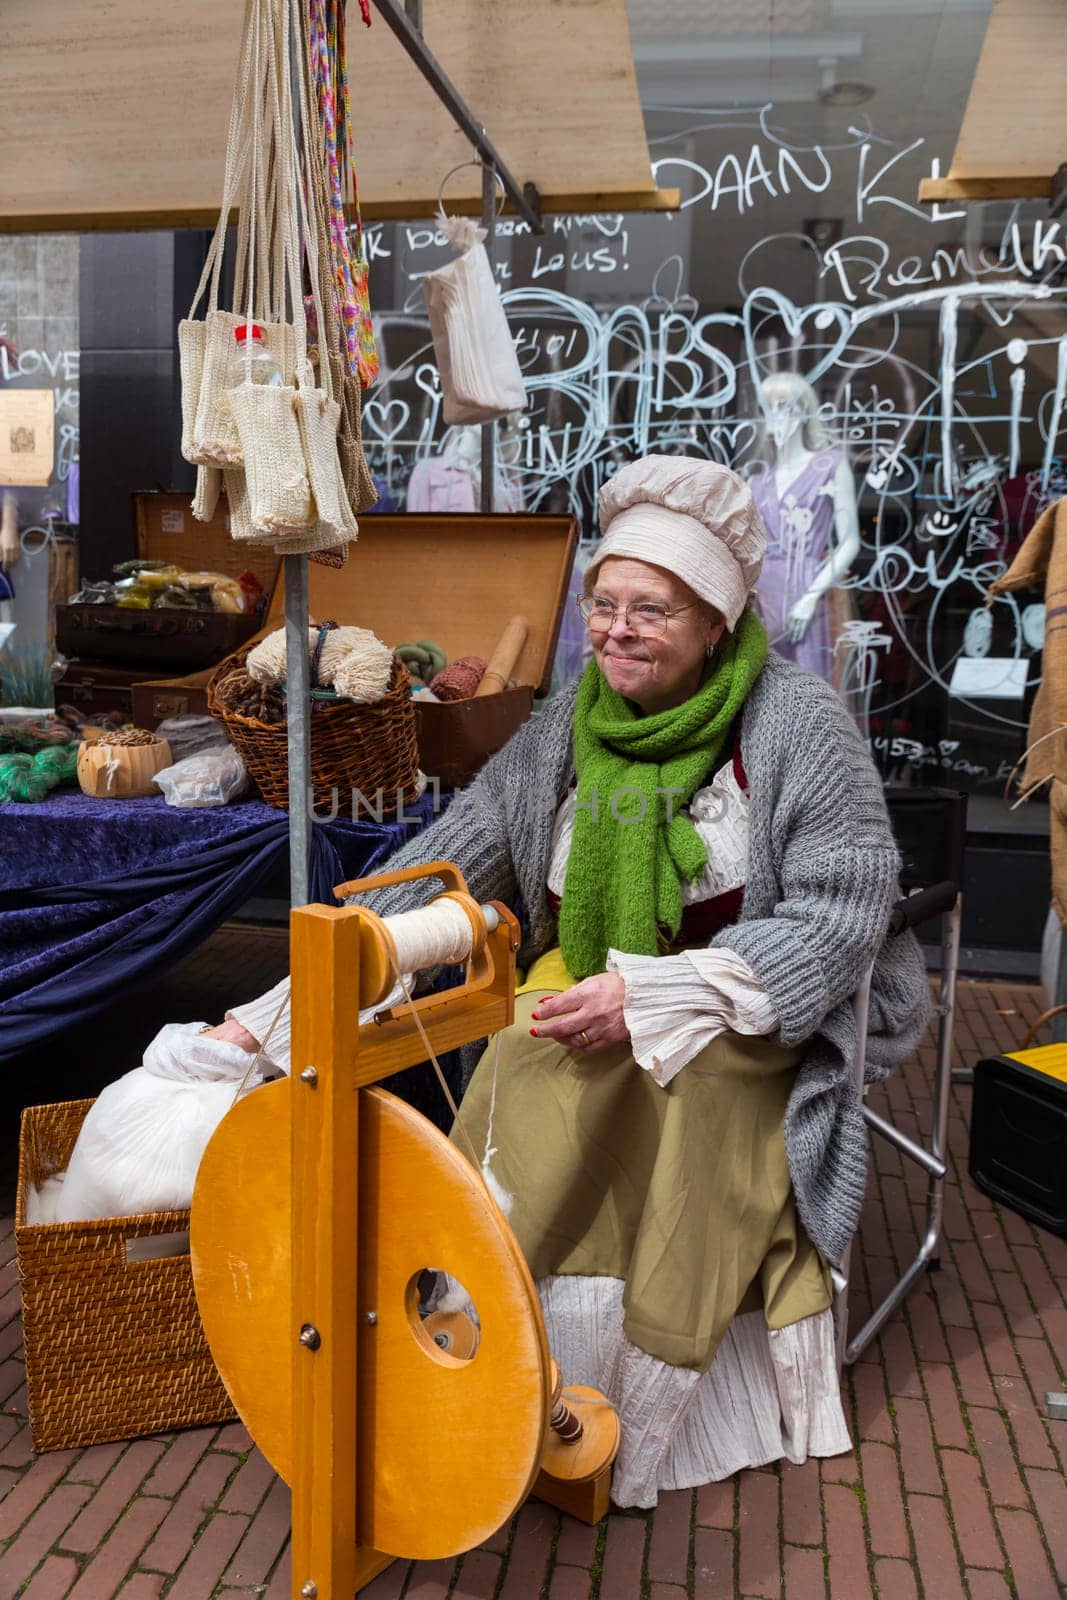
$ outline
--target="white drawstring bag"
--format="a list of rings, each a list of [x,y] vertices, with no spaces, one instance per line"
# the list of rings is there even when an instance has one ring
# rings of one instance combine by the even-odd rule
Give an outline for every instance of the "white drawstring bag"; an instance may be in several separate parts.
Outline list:
[[[526,396],[516,352],[484,245],[485,231],[469,219],[440,215],[436,220],[454,248],[462,252],[456,259],[424,277],[423,283],[443,397],[443,417],[449,425],[489,422],[526,408]]]
[[[142,1064],[103,1090],[85,1118],[55,1201],[55,1221],[66,1222],[189,1209],[201,1157],[214,1131],[232,1105],[252,1058],[237,1045],[200,1034],[206,1023],[166,1024],[145,1051]]]

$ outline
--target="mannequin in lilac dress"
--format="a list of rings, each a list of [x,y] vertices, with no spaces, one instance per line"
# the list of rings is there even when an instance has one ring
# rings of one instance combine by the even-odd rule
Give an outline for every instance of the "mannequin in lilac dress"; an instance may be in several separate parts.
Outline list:
[[[845,577],[860,547],[854,485],[843,451],[826,445],[817,419],[817,397],[805,380],[792,373],[768,376],[761,387],[772,465],[752,478],[751,487],[769,539],[755,600],[757,609],[778,652],[829,681],[833,681],[833,650],[826,592]]]

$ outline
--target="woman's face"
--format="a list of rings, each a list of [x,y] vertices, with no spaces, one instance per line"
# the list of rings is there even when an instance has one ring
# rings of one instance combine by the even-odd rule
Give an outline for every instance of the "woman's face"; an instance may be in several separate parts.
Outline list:
[[[725,630],[725,622],[676,575],[651,564],[631,558],[609,556],[598,566],[586,591],[618,609],[609,630],[590,628],[592,648],[599,668],[611,687],[649,715],[681,704],[698,690],[706,658]],[[627,623],[624,611],[643,602],[673,611],[661,633],[648,629],[635,611]]]

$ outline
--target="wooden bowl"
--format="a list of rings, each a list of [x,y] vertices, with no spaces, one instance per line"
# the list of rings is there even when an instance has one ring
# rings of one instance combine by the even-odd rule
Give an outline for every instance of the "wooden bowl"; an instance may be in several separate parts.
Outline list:
[[[116,799],[146,796],[160,793],[153,783],[155,774],[172,763],[170,748],[166,740],[155,740],[152,744],[142,745],[80,744],[77,763],[77,778],[83,793],[93,798]]]

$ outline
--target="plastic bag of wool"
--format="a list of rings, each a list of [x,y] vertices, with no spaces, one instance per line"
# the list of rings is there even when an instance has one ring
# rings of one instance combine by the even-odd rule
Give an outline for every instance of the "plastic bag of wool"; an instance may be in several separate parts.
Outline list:
[[[234,1044],[200,1035],[206,1023],[165,1024],[145,1051],[142,1065],[103,1089],[84,1121],[61,1184],[56,1186],[54,1220],[61,1223],[189,1208],[199,1163],[210,1137],[231,1106],[252,1059],[247,1052]]]
[[[247,772],[239,753],[229,745],[187,757],[156,773],[153,781],[162,792],[168,805],[178,808],[198,808],[224,805],[244,794],[249,786]]]

